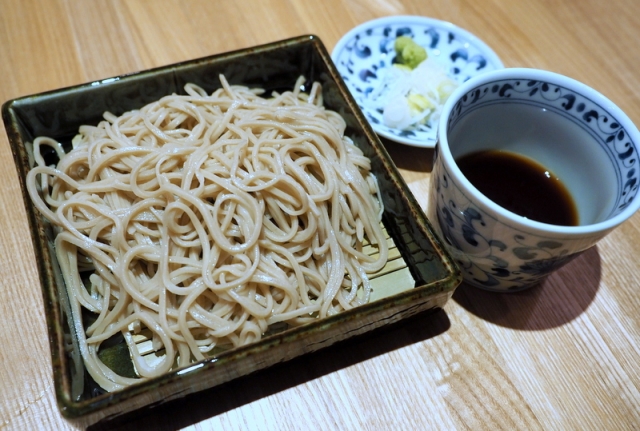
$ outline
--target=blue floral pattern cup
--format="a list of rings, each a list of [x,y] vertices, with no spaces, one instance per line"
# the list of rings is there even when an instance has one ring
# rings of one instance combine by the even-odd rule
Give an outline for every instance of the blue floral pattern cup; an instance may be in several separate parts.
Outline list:
[[[513,68],[489,72],[469,80],[456,90],[446,102],[439,122],[428,206],[428,217],[448,250],[460,266],[465,282],[481,288],[497,291],[516,291],[534,286],[551,273],[590,247],[634,214],[640,206],[638,191],[640,176],[639,156],[640,134],[637,128],[621,110],[600,93],[573,79],[547,71]],[[510,212],[490,200],[467,180],[454,161],[467,154],[482,150],[506,150],[532,158],[559,176],[572,194],[579,214],[579,226],[558,226],[534,221]]]

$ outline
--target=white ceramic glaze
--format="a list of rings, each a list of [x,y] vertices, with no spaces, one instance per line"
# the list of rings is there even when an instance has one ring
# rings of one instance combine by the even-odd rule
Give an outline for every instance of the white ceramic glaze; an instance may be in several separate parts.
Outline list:
[[[436,124],[428,124],[407,130],[402,130],[386,126],[383,121],[382,113],[373,107],[370,98],[373,91],[381,85],[381,78],[386,68],[392,67],[395,56],[394,41],[399,36],[409,36],[417,43],[425,48],[430,59],[441,65],[450,78],[460,83],[486,72],[502,68],[503,64],[494,51],[475,35],[450,23],[430,18],[417,16],[390,16],[366,22],[356,27],[343,36],[332,51],[332,58],[345,83],[374,130],[379,135],[400,143],[418,147],[433,148],[436,140]]]
[[[532,286],[591,246],[635,213],[640,206],[638,152],[640,141],[638,129],[616,105],[597,91],[573,79],[547,71],[514,68],[490,72],[469,80],[457,89],[445,104],[439,123],[439,134],[435,152],[428,209],[428,216],[448,249],[460,266],[466,282],[485,289],[503,291],[519,290]],[[579,226],[558,226],[537,222],[510,212],[486,198],[465,178],[455,162],[455,158],[480,149],[503,149],[529,156],[556,173],[567,186],[577,205],[580,221]]]

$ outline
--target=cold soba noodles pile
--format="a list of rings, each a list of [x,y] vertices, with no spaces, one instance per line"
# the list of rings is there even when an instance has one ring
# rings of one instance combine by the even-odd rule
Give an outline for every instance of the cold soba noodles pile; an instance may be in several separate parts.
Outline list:
[[[187,84],[186,95],[173,95],[117,117],[107,112],[98,126],[81,126],[68,154],[54,140],[42,137],[33,141],[35,165],[28,175],[28,191],[36,207],[57,229],[55,248],[70,298],[75,329],[79,336],[81,355],[90,374],[108,392],[205,358],[213,349],[239,346],[259,340],[271,324],[282,322],[295,326],[368,302],[370,287],[367,274],[380,270],[387,261],[387,244],[380,224],[382,208],[376,181],[370,171],[370,162],[344,133],[345,121],[336,113],[323,108],[320,86],[315,83],[308,95],[299,91],[302,79],[293,90],[263,98],[260,90],[229,85],[221,75],[222,88],[209,95],[196,85]],[[98,356],[101,343],[122,332],[139,379],[118,375],[103,363]],[[140,352],[133,338],[142,331],[150,331],[156,360],[148,361]],[[44,146],[52,147],[60,158],[56,166],[47,166],[39,150]],[[96,314],[97,319],[83,330],[82,307]],[[377,245],[379,253],[369,257],[362,249],[366,240]]]

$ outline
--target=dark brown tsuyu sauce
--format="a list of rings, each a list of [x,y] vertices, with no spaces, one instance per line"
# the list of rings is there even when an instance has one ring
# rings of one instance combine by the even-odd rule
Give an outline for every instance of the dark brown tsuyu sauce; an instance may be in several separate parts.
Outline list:
[[[578,225],[579,220],[577,210],[573,199],[569,192],[561,181],[544,167],[532,159],[512,153],[495,150],[489,150],[472,153],[462,157],[456,161],[461,171],[472,184],[486,196],[494,202],[508,210],[532,220],[555,225],[574,226]]]

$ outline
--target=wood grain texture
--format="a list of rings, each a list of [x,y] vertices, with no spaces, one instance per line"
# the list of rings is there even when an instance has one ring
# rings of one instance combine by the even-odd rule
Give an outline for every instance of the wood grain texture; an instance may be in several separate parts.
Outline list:
[[[442,311],[412,319],[232,382],[193,397],[133,415],[97,429],[296,430],[300,429],[579,430],[629,430],[640,429],[640,304],[638,259],[640,255],[640,213],[534,290],[501,296],[462,285]],[[509,66],[537,67],[563,73],[593,86],[623,108],[637,125],[640,121],[640,3],[636,0],[446,0],[280,0],[227,2],[199,0],[4,0],[0,6],[0,102],[21,96],[309,33],[318,35],[330,51],[342,35],[361,22],[386,15],[409,14],[428,16],[452,22],[483,38]],[[88,424],[63,420],[56,406],[42,300],[18,181],[4,127],[0,132],[0,178],[1,268],[0,291],[0,429],[82,429]],[[432,151],[384,142],[421,206],[426,207]]]

